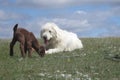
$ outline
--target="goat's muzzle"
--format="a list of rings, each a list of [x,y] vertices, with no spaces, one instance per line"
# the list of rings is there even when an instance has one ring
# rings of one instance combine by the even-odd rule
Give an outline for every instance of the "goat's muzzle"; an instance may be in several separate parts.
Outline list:
[[[38,53],[41,57],[44,57],[45,53],[45,47],[44,46],[40,46]]]

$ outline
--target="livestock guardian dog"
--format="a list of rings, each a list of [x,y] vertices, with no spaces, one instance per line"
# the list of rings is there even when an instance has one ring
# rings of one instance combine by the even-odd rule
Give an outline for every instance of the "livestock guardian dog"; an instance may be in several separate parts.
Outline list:
[[[80,49],[83,48],[82,42],[81,41],[77,36],[75,33],[69,32],[65,30],[60,29],[55,23],[46,23],[46,24],[42,26],[41,31],[41,36],[44,41],[46,48],[47,52],[46,50],[46,53],[49,54],[65,51],[72,51],[76,49]]]
[[[10,44],[10,56],[13,56],[13,48],[16,42],[18,41],[20,44],[21,53],[22,57],[25,57],[27,50],[28,52],[28,56],[31,57],[32,51],[33,48],[42,58],[44,56],[45,52],[45,48],[43,46],[39,45],[39,43],[33,33],[26,30],[27,29],[22,28],[18,28],[18,24],[16,24],[13,29],[14,34],[13,32],[13,38]]]

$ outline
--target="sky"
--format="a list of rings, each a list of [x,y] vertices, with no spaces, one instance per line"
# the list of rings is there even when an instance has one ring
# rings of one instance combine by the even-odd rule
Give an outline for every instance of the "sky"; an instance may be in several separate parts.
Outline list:
[[[120,0],[0,0],[0,38],[12,38],[13,36],[13,28],[16,23],[19,24],[19,27],[22,27],[34,33],[37,38],[40,38],[40,34],[41,26],[48,22],[53,22],[57,24],[60,28],[68,31],[76,33],[79,37],[120,37]]]

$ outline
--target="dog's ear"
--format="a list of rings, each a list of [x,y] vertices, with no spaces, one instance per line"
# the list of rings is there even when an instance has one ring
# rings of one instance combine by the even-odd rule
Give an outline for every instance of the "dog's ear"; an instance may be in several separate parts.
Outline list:
[[[53,25],[52,30],[54,30],[55,33],[54,33],[57,39],[58,38],[60,37],[60,31],[57,25]]]

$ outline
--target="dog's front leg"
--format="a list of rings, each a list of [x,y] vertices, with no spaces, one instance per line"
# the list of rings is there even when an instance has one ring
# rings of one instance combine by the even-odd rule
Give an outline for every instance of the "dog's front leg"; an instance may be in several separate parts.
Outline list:
[[[10,44],[10,56],[13,56],[14,51],[13,53],[13,48],[16,42],[16,40],[17,39],[13,38]]]
[[[62,49],[58,48],[53,48],[55,49],[50,49],[44,52],[47,54],[57,53],[63,51]]]

